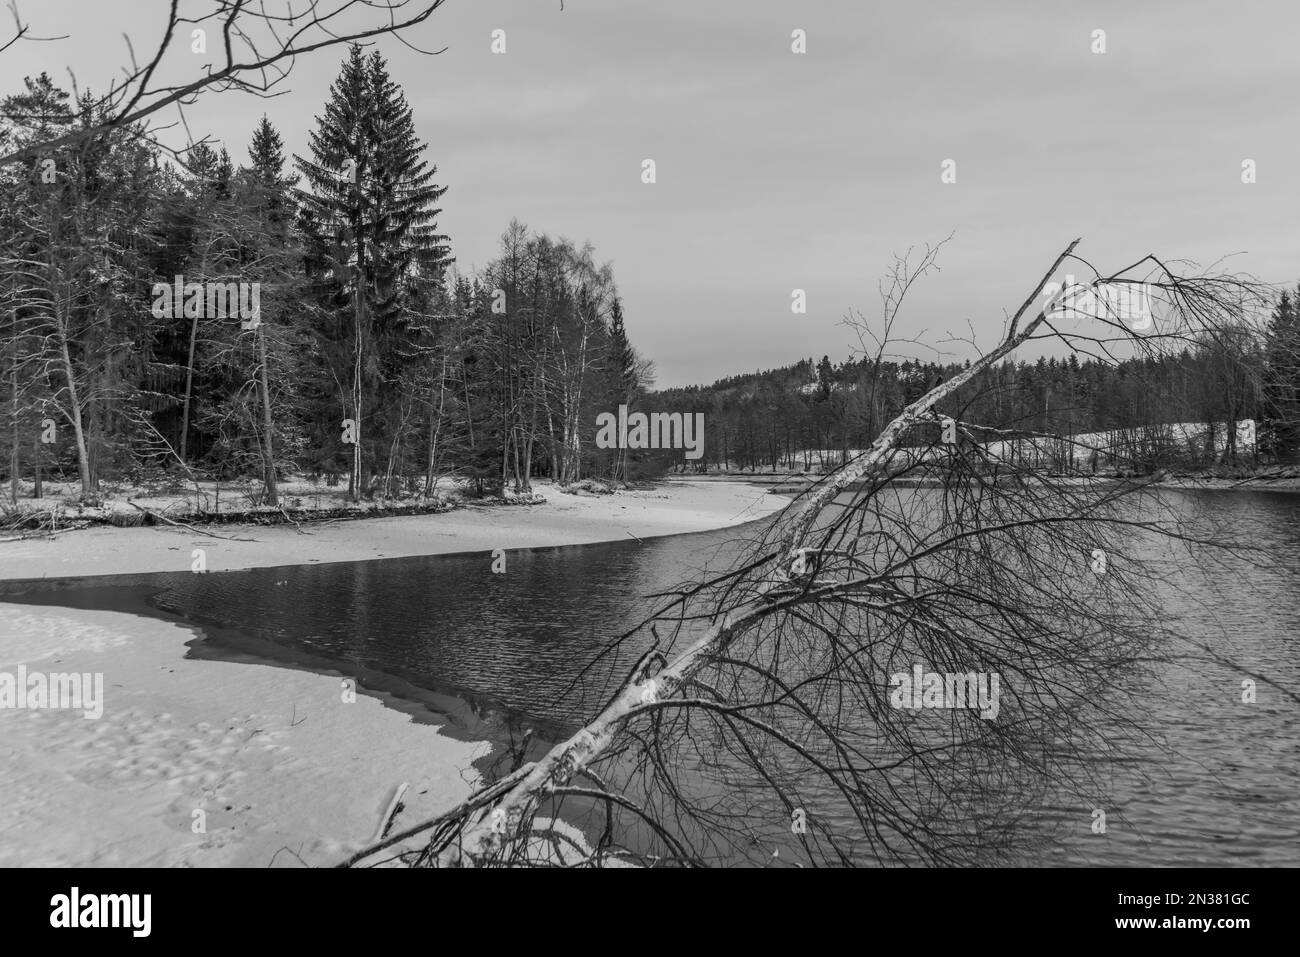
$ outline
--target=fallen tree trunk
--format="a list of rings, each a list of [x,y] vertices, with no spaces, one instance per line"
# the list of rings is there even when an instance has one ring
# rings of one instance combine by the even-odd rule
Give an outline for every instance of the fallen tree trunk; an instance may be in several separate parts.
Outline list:
[[[652,678],[645,678],[643,667],[634,672],[611,703],[578,733],[553,748],[535,764],[531,771],[503,795],[491,815],[480,814],[477,821],[463,832],[461,839],[441,852],[437,862],[442,866],[471,866],[500,852],[541,798],[563,786],[607,748],[622,724],[630,717],[678,691],[709,657],[725,649],[735,630],[772,611],[770,602],[756,600],[727,616]],[[858,462],[838,470],[808,498],[785,534],[782,552],[789,555],[798,549],[823,508],[848,486],[882,465],[898,444],[901,436],[927,416],[937,403],[1024,343],[1046,319],[1047,306],[1021,331],[1016,330],[1021,319],[1040,295],[1043,286],[1078,245],[1078,238],[1061,253],[1015,314],[1003,342],[960,374],[934,388],[905,409],[881,433],[867,453]]]
[[[545,801],[574,795],[633,813],[672,849],[680,846],[641,804],[602,784],[595,790],[570,786],[578,775],[600,782],[592,766],[599,760],[618,757],[629,733],[657,774],[664,771],[666,753],[628,730],[639,721],[650,723],[649,737],[658,734],[658,721],[690,710],[713,715],[734,733],[731,755],[742,752],[790,810],[783,785],[737,728],[751,729],[812,767],[845,796],[867,835],[879,831],[881,822],[864,818],[861,805],[872,800],[861,775],[886,770],[845,738],[856,715],[838,704],[828,725],[816,708],[800,700],[799,688],[810,680],[803,661],[792,676],[779,673],[790,657],[775,651],[772,666],[758,665],[732,649],[741,637],[760,641],[767,621],[803,621],[825,637],[828,648],[849,663],[835,663],[828,680],[842,691],[847,679],[866,688],[872,680],[866,671],[837,673],[880,639],[850,631],[844,643],[844,621],[832,613],[828,624],[808,617],[819,601],[883,620],[905,638],[937,643],[938,657],[985,647],[999,664],[1012,669],[1026,648],[1046,659],[1047,665],[1028,664],[1022,678],[1029,698],[1057,693],[1050,668],[1064,663],[1081,686],[1114,663],[1133,659],[1128,647],[1108,635],[1133,636],[1160,616],[1118,571],[1096,587],[1111,589],[1120,611],[1080,604],[1077,585],[1063,585],[1048,593],[1006,594],[1016,561],[1027,562],[1037,574],[1060,568],[1061,555],[1085,555],[1090,533],[1115,519],[1099,515],[1118,495],[1102,488],[1093,500],[1054,488],[1060,497],[1042,505],[1035,491],[989,489],[1015,506],[1029,505],[1029,517],[1000,513],[967,515],[935,543],[913,540],[897,560],[866,574],[864,561],[822,543],[810,546],[810,537],[836,498],[862,480],[890,479],[906,435],[942,422],[935,407],[1046,328],[1055,336],[1067,337],[1052,327],[1050,302],[1020,328],[1046,283],[1077,246],[1076,239],[1058,257],[1009,322],[1003,340],[967,368],[904,408],[881,432],[868,451],[810,489],[791,517],[781,520],[762,554],[735,572],[690,590],[691,595],[721,581],[722,598],[707,617],[711,624],[670,661],[655,645],[641,656],[604,707],[578,731],[537,759],[528,772],[485,801],[481,794],[442,818],[463,820],[463,826],[429,843],[417,863],[451,867],[547,862],[534,852],[539,838],[531,824]],[[798,736],[755,714],[755,708],[792,704],[799,724],[822,735],[831,759],[825,760]],[[720,689],[701,679],[707,669],[731,669],[730,678],[751,669],[774,697],[757,703],[744,699],[742,681]],[[1214,285],[1199,289],[1170,274],[1167,286],[1179,306],[1196,315],[1216,303]],[[967,495],[961,482],[985,489],[977,470],[954,444],[946,445],[948,475],[960,478],[944,494]],[[978,732],[1022,762],[1038,760],[1007,730],[991,726]],[[916,581],[917,565],[938,553],[946,576]],[[834,557],[852,572],[846,581],[822,578],[823,565]],[[910,739],[899,764],[931,752]],[[1132,624],[1121,617],[1127,606],[1146,611]],[[905,471],[926,463],[926,457],[907,454]],[[743,591],[732,591],[751,570],[756,576]],[[679,804],[687,798],[672,784],[669,799]],[[1077,608],[1074,622],[1059,626],[1054,623]],[[832,846],[841,863],[850,861],[841,848]],[[1000,554],[1010,536],[1009,561]],[[1013,649],[990,645],[990,636]],[[1068,712],[1065,724],[1079,720]]]

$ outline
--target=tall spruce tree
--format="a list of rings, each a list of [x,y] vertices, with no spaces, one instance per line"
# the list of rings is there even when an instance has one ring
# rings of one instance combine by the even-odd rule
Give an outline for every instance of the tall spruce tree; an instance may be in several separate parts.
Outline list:
[[[1300,287],[1293,298],[1288,291],[1283,291],[1270,319],[1265,340],[1264,414],[1258,428],[1258,439],[1262,447],[1281,462],[1293,462],[1300,454]]]
[[[291,221],[294,207],[292,191],[299,181],[299,176],[284,172],[285,157],[282,137],[264,114],[254,132],[249,148],[250,175],[260,194],[268,225],[272,226],[278,234],[286,231]]]
[[[238,431],[255,437],[266,504],[279,505],[276,456],[286,444],[294,444],[297,437],[290,424],[277,415],[277,408],[291,412],[296,383],[295,360],[304,351],[294,318],[302,284],[298,248],[291,221],[295,205],[292,193],[299,177],[284,172],[285,158],[281,136],[264,115],[254,132],[248,151],[251,166],[241,169],[237,179],[236,205],[244,228],[244,251],[250,278],[260,283],[263,291],[259,320],[252,329],[238,333],[230,351],[238,385],[230,390],[219,415],[222,422],[233,421],[243,427]]]
[[[612,411],[624,403],[631,406],[639,391],[639,379],[636,354],[627,336],[620,299],[615,297],[612,302],[610,315],[607,369],[610,385],[610,396],[609,406]],[[618,449],[613,452],[613,478],[618,479],[627,479],[627,449]]]
[[[613,379],[613,384],[623,402],[629,401],[637,392],[639,385],[636,354],[627,336],[620,299],[616,297],[611,305],[610,328],[610,368]]]
[[[346,436],[352,440],[350,488],[354,501],[362,496],[368,474],[386,436],[370,432],[385,420],[380,384],[395,379],[393,367],[417,352],[405,346],[424,324],[411,314],[423,283],[441,283],[444,268],[452,262],[446,237],[437,232],[437,202],[446,190],[432,181],[437,169],[421,157],[425,147],[416,136],[411,109],[377,51],[367,57],[354,45],[331,89],[331,96],[310,137],[311,160],[295,156],[308,188],[300,193],[308,275],[317,280],[326,369],[317,392],[323,401],[334,389],[333,383],[350,382],[351,396],[346,416],[321,415],[324,422],[352,419]],[[339,437],[345,432],[328,426],[322,431]]]

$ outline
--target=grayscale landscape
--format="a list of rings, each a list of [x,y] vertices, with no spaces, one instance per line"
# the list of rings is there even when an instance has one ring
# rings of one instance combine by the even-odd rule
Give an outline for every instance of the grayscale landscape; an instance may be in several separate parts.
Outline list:
[[[1300,10],[1281,3],[1028,4],[389,0],[13,0],[0,16],[0,864],[6,867],[1159,868],[1300,866],[1300,250],[1294,50]]]

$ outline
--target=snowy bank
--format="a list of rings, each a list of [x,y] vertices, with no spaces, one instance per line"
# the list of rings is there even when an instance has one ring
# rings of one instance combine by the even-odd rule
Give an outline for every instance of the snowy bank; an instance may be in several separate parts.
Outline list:
[[[596,496],[566,493],[550,485],[538,485],[546,504],[505,508],[466,506],[438,514],[365,519],[321,524],[258,526],[223,525],[205,529],[220,538],[173,526],[121,527],[101,526],[0,544],[0,580],[190,570],[193,550],[203,548],[208,572],[305,563],[351,561],[468,551],[582,544],[701,531],[744,523],[779,510],[789,501],[738,480],[731,482],[673,481],[654,488]]]
[[[0,866],[299,866],[333,864],[372,839],[397,784],[408,782],[401,819],[409,825],[465,798],[477,780],[470,763],[487,752],[487,745],[456,741],[365,694],[345,702],[340,678],[278,667],[183,658],[191,632],[179,625],[117,613],[0,604],[0,671],[103,673],[103,717],[88,720],[80,710],[3,708],[0,717]]]
[[[479,782],[472,765],[490,746],[454,740],[371,694],[345,695],[340,677],[277,666],[185,658],[192,631],[176,624],[119,613],[0,603],[0,672],[103,674],[103,717],[91,720],[75,709],[0,707],[0,866],[293,866],[334,864],[373,840],[399,786],[409,782],[395,826],[399,831],[456,804]],[[751,521],[785,506],[787,500],[739,482],[672,482],[660,488],[597,496],[569,495],[547,487],[545,506],[461,509],[436,515],[351,521],[318,526],[218,527],[212,530],[241,540],[228,541],[173,527],[94,528],[0,545],[0,579],[71,576],[189,569],[192,549],[204,548],[209,570],[622,540],[705,530]]]

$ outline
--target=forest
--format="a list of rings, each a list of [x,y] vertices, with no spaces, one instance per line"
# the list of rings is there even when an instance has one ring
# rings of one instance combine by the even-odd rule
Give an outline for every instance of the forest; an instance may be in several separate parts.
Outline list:
[[[654,367],[630,343],[615,276],[591,246],[508,223],[495,258],[474,272],[460,271],[438,221],[444,193],[401,88],[380,55],[352,45],[311,132],[306,156],[286,155],[283,138],[265,115],[251,131],[243,163],[205,141],[174,155],[140,129],[109,125],[91,92],[74,98],[43,73],[3,100],[0,149],[23,156],[0,172],[7,201],[0,215],[0,298],[9,454],[0,466],[16,503],[27,480],[39,497],[42,476],[77,477],[82,502],[95,500],[102,482],[243,481],[255,487],[254,504],[276,506],[285,476],[307,476],[346,491],[351,502],[434,496],[443,477],[478,495],[529,494],[533,478],[638,480],[672,470],[825,470],[850,459],[908,404],[971,365],[859,352],[834,365],[829,356],[699,386],[653,391]],[[1110,434],[1135,468],[1292,463],[1300,452],[1300,290],[1278,296],[1271,314],[1190,342],[1179,353],[1005,360],[945,398],[939,411],[1010,436]],[[705,418],[703,457],[670,450],[601,449],[595,440],[597,418],[621,407]],[[1256,423],[1256,441],[1240,448],[1238,424]],[[80,125],[96,134],[69,138]]]
[[[1168,467],[1250,467],[1296,462],[1300,456],[1300,319],[1296,312],[1300,290],[1281,292],[1270,315],[1207,335],[1175,352],[1165,351],[1121,360],[1068,353],[1065,358],[1039,356],[1035,361],[1008,359],[980,373],[940,403],[939,411],[997,433],[997,437],[1088,436],[1140,473]],[[709,386],[666,390],[656,395],[657,407],[704,412],[706,426],[705,459],[691,465],[700,470],[717,469],[813,471],[837,466],[871,444],[881,427],[923,394],[970,368],[970,363],[887,359],[868,352],[834,365],[826,355],[817,363],[808,358],[785,367],[721,379]],[[1257,441],[1245,449],[1238,441],[1242,423],[1255,422]],[[1080,456],[1067,454],[1056,465],[1065,470]],[[662,465],[685,467],[658,453]]]
[[[2,466],[15,502],[23,480],[76,475],[83,501],[95,498],[104,480],[135,485],[172,477],[190,481],[252,479],[259,504],[276,505],[284,476],[309,475],[346,489],[351,500],[431,495],[444,475],[481,494],[527,493],[536,475],[565,482],[622,469],[619,450],[599,451],[592,440],[596,414],[633,398],[652,374],[629,343],[613,272],[591,247],[508,223],[498,257],[473,273],[456,271],[450,239],[438,231],[440,185],[402,90],[379,54],[352,45],[311,132],[307,156],[287,156],[281,135],[265,115],[251,131],[244,163],[205,141],[172,155],[141,128],[108,125],[89,91],[76,100],[43,73],[3,100],[0,150],[17,154],[32,145],[71,140],[63,147],[27,153],[0,173],[6,200],[0,219],[0,301],[9,451]],[[91,137],[66,137],[79,126],[97,131]]]

